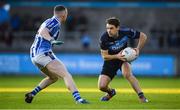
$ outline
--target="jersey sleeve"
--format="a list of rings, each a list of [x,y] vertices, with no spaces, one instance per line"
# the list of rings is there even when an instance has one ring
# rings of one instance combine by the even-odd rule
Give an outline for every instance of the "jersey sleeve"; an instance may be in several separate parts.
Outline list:
[[[138,39],[140,36],[140,32],[136,30],[129,28],[124,29],[126,30],[126,33],[130,39]]]
[[[103,34],[99,40],[99,44],[101,49],[103,50],[107,50],[108,48],[108,47],[104,38],[104,36]]]
[[[49,20],[49,21],[45,23],[45,27],[50,31],[51,30],[58,25],[58,23],[54,18],[53,20]]]

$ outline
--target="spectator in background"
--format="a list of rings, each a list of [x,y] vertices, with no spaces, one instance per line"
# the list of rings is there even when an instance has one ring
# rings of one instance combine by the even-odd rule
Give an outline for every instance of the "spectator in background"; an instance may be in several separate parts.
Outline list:
[[[163,28],[161,25],[161,27],[156,25],[155,27],[154,25],[153,29],[152,27],[150,31],[153,37],[156,37],[158,40],[158,47],[161,48],[165,48],[166,46],[168,47],[177,49],[180,45],[178,42],[180,42],[180,26],[175,28],[176,29],[165,26]]]
[[[0,24],[2,24],[8,22],[10,18],[9,12],[10,8],[10,5],[5,3],[6,2],[0,2]]]
[[[161,27],[160,25],[157,25],[153,26],[150,30],[151,33],[154,38],[157,38],[158,45],[157,43],[156,47],[161,48],[163,48],[165,46],[164,41],[166,37],[165,31],[166,32],[165,30],[167,29]]]
[[[11,21],[11,26],[13,31],[19,31],[20,30],[21,22],[20,18],[18,14],[14,14],[13,16],[12,14]]]
[[[26,31],[33,31],[34,30],[35,31],[34,27],[33,29],[34,24],[32,16],[29,14],[25,14],[22,18],[23,30]],[[28,21],[27,23],[27,19],[28,17]]]
[[[77,30],[79,31],[81,36],[80,35],[81,42],[83,49],[89,49],[91,41],[91,39],[87,32],[88,30],[88,20],[86,16],[84,15],[86,14],[81,13],[78,18]]]
[[[78,17],[76,13],[74,12],[73,12],[69,15],[71,16],[68,16],[66,24],[66,31],[71,32],[75,31],[77,25]]]
[[[178,47],[178,41],[176,33],[172,30],[169,29],[169,31],[167,35],[168,46],[171,47]]]
[[[78,32],[80,36],[82,38],[81,36],[83,36],[84,32],[88,30],[88,20],[86,16],[84,15],[86,14],[80,13],[79,14],[79,10],[82,10],[80,9],[78,10],[73,12],[69,12],[71,13],[69,17],[67,19],[66,26],[66,30],[68,33],[66,34],[68,34],[66,38],[69,39],[73,39],[77,36],[73,36],[75,35],[74,32]]]
[[[71,13],[70,16],[68,16],[65,28],[67,33],[67,34],[65,38],[67,39],[71,39],[71,40],[75,38],[74,33],[76,30],[78,22],[78,14],[74,12],[69,12]]]
[[[87,17],[83,14],[81,14],[80,16],[79,14],[78,23],[78,31],[82,33],[88,30],[88,21]]]
[[[91,39],[87,32],[83,32],[81,38],[81,42],[83,49],[89,49],[91,43]]]
[[[10,15],[9,13],[10,7],[11,6],[4,1],[1,1],[0,4],[0,32],[1,40],[6,43],[6,45],[10,46],[12,45],[12,41],[13,39],[11,34],[10,19]]]
[[[177,41],[178,42],[180,42],[180,23],[179,23],[175,31],[176,31]],[[178,47],[180,47],[180,43],[178,43]]]

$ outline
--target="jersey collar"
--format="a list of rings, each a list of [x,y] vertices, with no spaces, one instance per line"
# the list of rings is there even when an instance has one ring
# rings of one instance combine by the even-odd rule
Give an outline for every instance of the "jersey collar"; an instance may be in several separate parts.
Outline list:
[[[55,16],[52,17],[54,18],[59,22],[57,23],[61,24],[61,21]]]

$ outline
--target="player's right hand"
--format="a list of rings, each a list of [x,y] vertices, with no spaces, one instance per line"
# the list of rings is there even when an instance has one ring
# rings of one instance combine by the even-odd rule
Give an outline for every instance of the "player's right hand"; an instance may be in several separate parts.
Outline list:
[[[136,52],[136,56],[138,57],[140,52],[138,48],[133,48]]]
[[[125,55],[122,55],[122,51],[120,51],[117,55],[118,59],[122,61],[127,61],[125,57]]]
[[[50,41],[52,45],[61,45],[65,42],[56,40],[52,40]]]

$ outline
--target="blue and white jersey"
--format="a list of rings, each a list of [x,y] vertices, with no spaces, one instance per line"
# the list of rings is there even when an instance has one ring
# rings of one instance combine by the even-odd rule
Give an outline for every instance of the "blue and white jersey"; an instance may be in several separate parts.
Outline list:
[[[50,41],[47,40],[42,37],[41,35],[37,34],[36,34],[34,42],[31,47],[30,53],[32,58],[33,57],[36,55],[51,51],[52,51],[52,46],[50,42]],[[53,17],[48,19],[42,23],[39,29],[40,30],[44,28],[47,28],[49,32],[50,36],[56,40],[58,38],[60,30],[60,26],[61,24],[57,17],[53,16]]]

